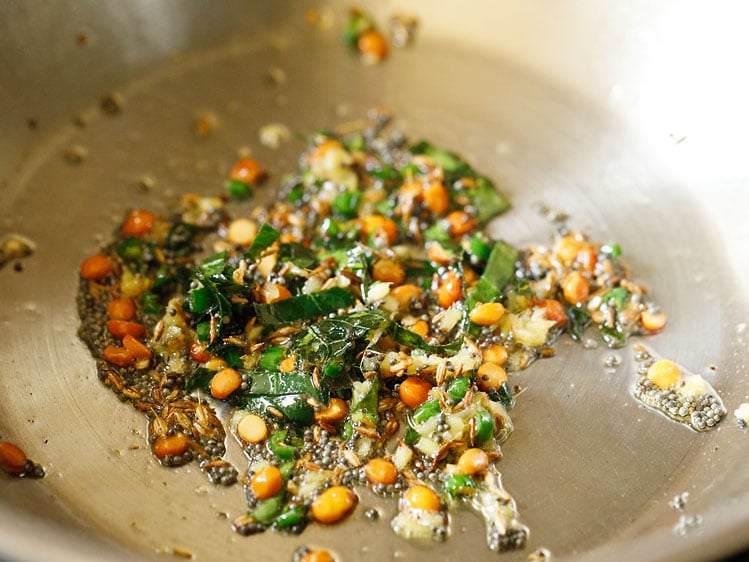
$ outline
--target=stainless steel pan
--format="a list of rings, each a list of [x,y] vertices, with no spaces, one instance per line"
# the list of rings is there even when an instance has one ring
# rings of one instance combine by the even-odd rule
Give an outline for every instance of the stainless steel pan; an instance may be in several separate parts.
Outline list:
[[[392,536],[387,525],[390,505],[365,496],[364,505],[381,505],[387,515],[373,524],[358,511],[342,528],[312,528],[299,537],[232,535],[227,521],[244,509],[240,490],[214,490],[194,467],[170,471],[155,464],[144,446],[145,421],[97,383],[91,358],[76,336],[77,266],[117,224],[128,206],[160,207],[183,191],[216,192],[240,147],[249,147],[277,179],[293,166],[300,145],[292,141],[273,151],[258,143],[258,127],[276,121],[302,133],[362,115],[370,106],[388,105],[411,137],[425,137],[464,154],[511,196],[516,207],[496,223],[496,234],[517,244],[547,240],[553,229],[537,209],[544,204],[571,214],[570,223],[602,241],[619,241],[638,278],[645,280],[671,317],[668,330],[645,343],[708,378],[724,397],[730,415],[716,432],[698,435],[639,407],[630,394],[633,374],[630,350],[616,351],[623,364],[609,371],[604,364],[613,352],[562,342],[557,358],[539,362],[516,378],[526,388],[514,413],[517,429],[504,449],[503,475],[533,533],[528,550],[501,557],[510,562],[543,545],[561,560],[711,560],[749,547],[749,434],[737,428],[730,412],[749,397],[746,351],[748,233],[744,216],[749,200],[741,139],[749,122],[741,111],[746,90],[734,61],[748,46],[738,33],[741,8],[677,2],[568,2],[380,3],[370,6],[383,23],[396,10],[417,14],[422,25],[415,47],[396,51],[381,67],[364,67],[339,45],[337,28],[346,12],[343,2],[326,5],[336,19],[332,29],[311,28],[304,22],[305,10],[318,3],[46,1],[0,3],[0,232],[30,236],[38,247],[17,272],[12,265],[0,270],[0,438],[19,443],[48,469],[45,480],[19,482],[0,475],[0,557],[16,560],[87,560],[157,558],[183,548],[200,560],[288,560],[299,545],[330,546],[345,560],[490,559],[479,520],[468,513],[456,517],[453,537],[443,546],[417,547]],[[116,116],[101,110],[101,99],[114,92],[125,102]],[[217,124],[211,136],[196,135],[195,120],[207,115]],[[690,499],[681,513],[668,503],[685,491]],[[288,80],[280,85],[267,77],[271,68],[282,68]],[[692,518],[683,535],[673,532],[681,515]]]

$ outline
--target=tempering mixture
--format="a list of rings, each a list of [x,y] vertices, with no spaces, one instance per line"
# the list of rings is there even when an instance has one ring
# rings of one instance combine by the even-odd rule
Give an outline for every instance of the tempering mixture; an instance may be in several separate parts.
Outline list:
[[[629,277],[618,244],[598,244],[573,231],[562,230],[551,244],[519,249],[485,234],[486,223],[509,208],[509,202],[490,181],[458,156],[426,142],[410,143],[401,133],[389,131],[385,112],[373,112],[360,128],[314,134],[300,158],[300,168],[283,181],[278,200],[239,216],[231,216],[232,200],[249,198],[265,173],[253,159],[241,158],[232,170],[223,197],[185,195],[169,216],[158,216],[142,208],[130,212],[111,243],[82,263],[78,301],[82,324],[80,332],[97,361],[100,380],[149,418],[149,445],[165,467],[197,462],[212,481],[225,486],[241,480],[248,500],[248,511],[232,523],[237,533],[252,534],[269,530],[299,534],[307,524],[330,524],[342,520],[358,505],[357,487],[365,486],[398,502],[399,509],[390,526],[402,537],[444,540],[450,533],[449,512],[463,505],[480,512],[485,521],[488,547],[498,551],[523,547],[529,534],[500,478],[501,444],[513,430],[509,413],[517,391],[507,377],[539,358],[552,356],[560,333],[579,339],[593,326],[609,347],[623,346],[629,336],[657,332],[665,326],[666,314],[649,301],[645,288]],[[644,357],[643,372],[635,394],[645,403],[698,430],[710,428],[726,413],[710,388]],[[241,475],[223,458],[227,432],[243,446],[248,462]],[[672,413],[671,394],[680,396],[686,380],[692,400],[679,399]],[[215,409],[224,402],[231,412],[222,422]]]

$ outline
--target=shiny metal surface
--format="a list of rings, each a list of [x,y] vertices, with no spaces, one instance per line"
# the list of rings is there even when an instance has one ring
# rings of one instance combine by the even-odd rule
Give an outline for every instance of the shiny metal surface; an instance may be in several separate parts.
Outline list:
[[[548,547],[558,560],[709,560],[748,546],[749,502],[749,434],[737,428],[730,412],[748,397],[747,341],[746,226],[736,210],[748,205],[745,170],[703,167],[697,183],[669,170],[669,155],[638,124],[636,111],[625,103],[606,105],[600,95],[607,82],[598,68],[584,84],[579,63],[562,63],[564,51],[522,34],[545,21],[551,37],[570,39],[569,56],[581,56],[585,41],[575,35],[575,23],[543,13],[544,1],[513,11],[508,3],[476,3],[476,12],[413,3],[424,29],[414,49],[396,51],[382,67],[363,67],[340,46],[336,30],[311,29],[304,24],[305,2],[272,7],[268,3],[141,2],[17,3],[0,4],[0,197],[0,234],[16,232],[32,237],[39,248],[18,273],[11,266],[0,270],[0,438],[21,443],[32,458],[44,464],[49,475],[41,481],[14,481],[0,474],[0,556],[21,560],[81,560],[161,558],[177,547],[190,550],[198,561],[255,558],[284,561],[300,545],[332,547],[343,560],[490,559],[479,520],[468,513],[455,517],[452,538],[444,545],[415,546],[394,537],[387,525],[394,506],[367,496],[350,521],[338,528],[311,527],[300,537],[261,536],[245,538],[231,534],[228,521],[243,510],[242,491],[213,489],[195,467],[173,470],[159,468],[144,446],[145,421],[97,382],[93,363],[77,335],[75,299],[78,265],[114,228],[129,206],[158,208],[183,191],[216,192],[239,149],[248,146],[276,179],[293,167],[301,144],[291,140],[275,152],[258,143],[258,127],[276,121],[302,133],[359,116],[375,104],[390,107],[409,136],[427,138],[463,154],[511,195],[515,208],[495,223],[496,235],[518,244],[548,240],[553,228],[537,210],[541,203],[570,213],[570,223],[598,240],[620,242],[637,278],[644,280],[671,317],[667,331],[644,342],[707,378],[723,397],[730,414],[715,433],[696,434],[638,406],[630,394],[633,377],[630,349],[615,351],[624,363],[611,371],[603,365],[612,352],[562,342],[557,357],[539,362],[515,378],[526,388],[513,414],[517,429],[504,448],[503,477],[533,533],[527,551],[502,555],[505,561],[524,560],[535,547]],[[674,494],[690,492],[684,515],[699,515],[703,522],[680,537],[672,531],[681,514],[668,505]],[[98,100],[112,90],[124,96],[124,110],[114,117],[101,113]],[[599,56],[610,63],[631,37],[624,25]],[[196,136],[195,120],[207,113],[218,123],[213,136]],[[622,58],[623,74],[609,77],[627,91],[639,76]],[[580,25],[591,26],[600,9],[576,1]],[[364,519],[363,507],[381,505],[387,515],[375,524]],[[645,1],[632,24],[664,14]],[[75,145],[87,150],[83,162],[71,165],[63,155]],[[279,87],[267,78],[270,67],[283,68],[289,80]],[[489,22],[509,32],[493,39]],[[154,179],[150,191],[139,186],[143,175]],[[381,15],[392,13],[394,3],[376,7]],[[343,4],[333,4],[333,13],[341,22]],[[614,15],[599,24],[617,30]]]

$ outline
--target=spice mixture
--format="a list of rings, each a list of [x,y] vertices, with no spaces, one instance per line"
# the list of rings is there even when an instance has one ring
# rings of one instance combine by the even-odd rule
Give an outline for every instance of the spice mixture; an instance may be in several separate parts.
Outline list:
[[[365,486],[398,502],[399,509],[390,526],[402,537],[444,540],[450,533],[448,512],[463,504],[484,516],[488,548],[498,551],[523,547],[529,534],[500,478],[501,444],[513,430],[509,413],[516,393],[507,377],[538,358],[554,356],[556,339],[565,332],[578,341],[590,326],[609,347],[621,347],[630,335],[656,333],[666,325],[666,314],[649,301],[645,287],[630,279],[617,244],[596,244],[577,232],[561,230],[551,244],[519,249],[486,235],[485,225],[511,205],[492,183],[460,157],[426,142],[410,143],[401,132],[389,131],[387,113],[375,110],[358,126],[312,135],[297,170],[283,181],[277,201],[231,217],[232,200],[249,198],[266,173],[254,159],[241,158],[229,174],[225,193],[220,198],[186,194],[169,217],[138,209],[131,211],[109,245],[83,262],[78,303],[82,322],[80,333],[96,359],[101,381],[148,417],[150,448],[164,467],[196,462],[217,485],[243,484],[248,502],[247,512],[232,523],[236,532],[247,535],[269,530],[299,534],[307,524],[332,524],[345,518],[357,506],[357,487]],[[637,391],[643,400],[658,388],[667,400],[684,379],[653,369],[649,362]],[[695,416],[684,401],[677,403],[677,419],[690,418],[696,430],[716,423],[720,412],[707,398],[711,409]],[[249,463],[239,472],[223,458],[227,432],[242,444]]]

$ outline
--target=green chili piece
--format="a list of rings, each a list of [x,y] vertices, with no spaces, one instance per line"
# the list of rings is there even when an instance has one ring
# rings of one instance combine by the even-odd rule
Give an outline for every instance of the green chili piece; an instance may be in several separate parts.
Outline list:
[[[473,417],[475,425],[475,432],[474,443],[479,444],[485,442],[493,436],[495,429],[495,424],[493,416],[487,410],[479,410]]]
[[[281,361],[286,356],[286,348],[282,347],[270,347],[264,351],[259,360],[258,367],[264,370],[271,371],[276,371]]]
[[[488,259],[490,255],[492,247],[483,236],[476,234],[471,239],[469,245],[470,253],[480,260],[484,261]]]
[[[617,242],[612,244],[607,244],[601,247],[601,252],[609,256],[610,258],[615,259],[622,255],[622,251],[621,247]]]
[[[421,423],[440,413],[441,408],[438,400],[430,400],[418,406],[414,412],[413,418],[415,423]]]
[[[484,224],[497,215],[509,209],[510,203],[508,199],[501,193],[497,189],[493,183],[487,178],[480,176],[476,178],[476,186],[472,189],[468,190],[468,195],[477,211],[477,218],[480,224]]]
[[[461,377],[454,380],[448,385],[447,390],[448,395],[455,404],[461,401],[470,387],[471,383],[470,379],[466,377]]]
[[[196,333],[199,341],[206,342],[210,341],[210,322],[205,321],[197,324],[196,329]]]
[[[175,276],[171,274],[166,266],[162,265],[157,270],[155,274],[154,281],[152,285],[151,290],[155,290],[160,288],[174,280],[175,280]]]
[[[332,377],[334,378],[340,376],[344,369],[343,362],[340,358],[329,362],[330,363],[326,364],[323,370],[323,377]]]
[[[210,289],[203,287],[190,290],[188,297],[188,301],[191,313],[198,314],[208,311],[214,304],[213,295]]]
[[[143,243],[139,238],[131,237],[124,240],[117,246],[116,250],[119,256],[126,260],[133,261],[137,261],[143,258],[144,252]]]
[[[629,293],[626,288],[622,287],[616,287],[604,294],[603,299],[604,302],[607,303],[613,299],[615,305],[617,309],[621,309],[624,305],[626,301],[627,297]]]
[[[288,461],[293,459],[296,449],[292,446],[286,443],[285,440],[287,436],[287,430],[282,430],[274,433],[268,440],[268,446],[273,453],[280,459]]]
[[[343,441],[347,441],[353,436],[354,432],[353,425],[350,420],[346,420],[340,430],[340,436]]]
[[[404,435],[403,440],[404,443],[410,445],[416,443],[420,437],[420,434],[414,428],[408,427]]]
[[[288,529],[299,524],[303,521],[305,514],[305,509],[303,504],[295,504],[293,505],[287,505],[283,512],[276,518],[274,524],[277,529]]]
[[[141,296],[142,310],[145,314],[154,315],[158,315],[162,313],[163,307],[160,302],[157,294],[151,293],[147,293]]]
[[[279,468],[280,471],[284,480],[289,480],[293,475],[296,464],[296,460],[290,460],[283,463]]]
[[[353,14],[347,22],[342,33],[342,39],[345,44],[352,48],[356,47],[360,35],[365,32],[373,28],[373,23],[369,18],[362,14]]]
[[[252,517],[259,522],[265,525],[270,525],[282,512],[284,505],[284,494],[280,493],[265,500],[259,501],[251,512]]]
[[[303,186],[298,186],[290,190],[288,196],[288,201],[293,203],[300,200],[304,197],[305,191]]]
[[[253,194],[252,187],[247,183],[236,180],[228,180],[225,186],[226,191],[231,198],[237,200],[245,200],[251,198]]]
[[[346,192],[339,193],[334,200],[333,205],[334,210],[344,218],[349,219],[353,218],[356,214],[356,212],[360,199],[360,191],[344,191]]]
[[[444,483],[444,489],[451,497],[464,496],[470,496],[475,492],[477,485],[472,476],[463,474],[453,474],[446,479]]]
[[[443,243],[449,243],[451,240],[451,236],[449,232],[449,223],[446,221],[438,221],[433,224],[424,230],[424,239],[428,241],[433,241]]]
[[[394,168],[390,166],[384,165],[379,169],[374,169],[370,172],[372,176],[385,181],[390,180],[396,180],[400,178],[400,173]]]

